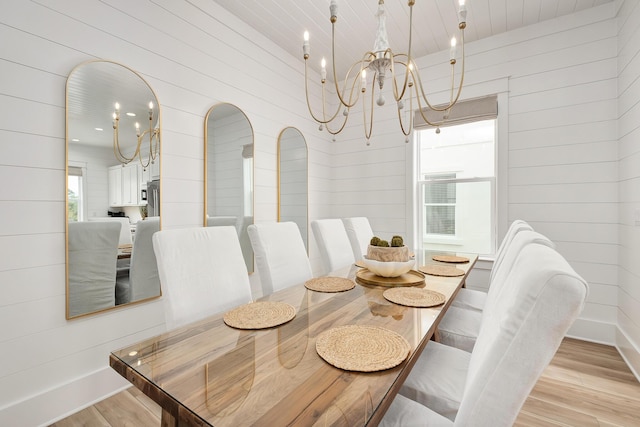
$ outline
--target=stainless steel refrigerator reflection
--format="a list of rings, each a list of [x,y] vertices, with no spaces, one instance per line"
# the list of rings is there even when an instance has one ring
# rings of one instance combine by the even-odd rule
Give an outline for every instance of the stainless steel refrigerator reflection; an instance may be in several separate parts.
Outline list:
[[[147,214],[149,217],[156,216],[160,216],[160,180],[154,180],[147,183]]]

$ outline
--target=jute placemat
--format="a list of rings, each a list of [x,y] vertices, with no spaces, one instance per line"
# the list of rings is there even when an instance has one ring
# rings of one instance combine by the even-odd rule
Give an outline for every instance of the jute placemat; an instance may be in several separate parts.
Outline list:
[[[305,282],[305,286],[306,288],[314,291],[332,293],[337,292],[341,292],[349,290],[355,288],[355,282],[349,279],[341,277],[335,277],[330,276],[326,277],[320,277],[311,279]]]
[[[385,291],[383,295],[386,299],[394,303],[406,306],[424,308],[437,306],[443,304],[446,299],[445,295],[438,292],[422,288],[393,288]]]
[[[419,270],[424,273],[435,276],[454,277],[462,276],[466,273],[464,271],[458,268],[452,266],[440,265],[426,265],[420,267]]]
[[[452,263],[465,263],[469,262],[469,259],[465,257],[450,255],[435,255],[431,258],[436,261]]]
[[[281,302],[264,301],[250,303],[243,305],[225,313],[223,320],[228,326],[239,329],[263,329],[273,327],[287,322],[291,320],[295,317],[296,311],[294,307],[289,304]]]
[[[407,357],[411,348],[407,340],[395,332],[384,328],[372,326],[348,325],[327,330],[318,336],[316,343],[316,350],[319,356],[331,365],[347,371],[370,372],[385,370],[396,366],[403,362]]]

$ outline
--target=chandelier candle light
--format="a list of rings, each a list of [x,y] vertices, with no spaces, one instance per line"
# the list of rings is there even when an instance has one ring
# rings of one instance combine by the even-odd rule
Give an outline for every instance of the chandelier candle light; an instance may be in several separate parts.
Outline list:
[[[159,151],[160,135],[160,128],[153,128],[153,102],[149,102],[148,106],[149,124],[149,128],[140,134],[140,126],[138,122],[135,123],[137,142],[136,149],[134,153],[131,157],[127,157],[122,151],[119,139],[120,106],[117,101],[115,104],[115,110],[113,114],[113,127],[114,131],[113,148],[116,159],[121,163],[123,167],[138,158],[144,170],[151,164],[155,163]],[[143,160],[142,143],[147,134],[149,138],[149,148],[147,161]]]
[[[451,66],[451,86],[449,102],[443,106],[436,107],[430,103],[425,93],[418,68],[411,55],[412,35],[412,19],[415,0],[409,0],[409,36],[407,53],[394,53],[389,46],[385,20],[386,16],[383,0],[379,0],[377,13],[378,25],[373,51],[366,51],[362,58],[351,65],[348,70],[341,89],[338,84],[335,59],[335,28],[338,6],[336,0],[330,0],[330,19],[332,26],[332,61],[333,77],[337,99],[337,108],[333,114],[327,115],[327,108],[325,104],[326,62],[323,57],[321,61],[322,115],[318,116],[313,113],[309,100],[307,61],[310,55],[309,33],[305,30],[303,45],[303,55],[305,62],[305,90],[308,109],[314,120],[320,124],[320,130],[326,127],[327,131],[334,136],[344,129],[349,116],[350,109],[356,105],[362,93],[362,106],[365,137],[369,146],[372,132],[374,112],[374,101],[377,81],[379,88],[379,92],[376,104],[381,107],[385,102],[382,92],[387,74],[391,76],[394,101],[396,102],[399,124],[407,143],[413,128],[413,102],[415,98],[422,119],[439,133],[439,128],[447,119],[451,109],[459,99],[464,79],[464,32],[467,12],[465,0],[460,0],[458,14],[458,27],[460,31],[461,61],[461,70],[457,91],[455,87],[455,70],[457,50],[457,42],[454,36],[451,41],[449,62]],[[424,112],[424,108],[443,113],[443,120],[434,122],[428,120]],[[409,104],[409,119],[402,119],[402,113],[405,108],[405,99]],[[367,112],[367,94],[370,100],[369,112]],[[372,76],[368,89],[368,74]],[[402,85],[398,84],[398,77],[402,80]],[[338,115],[342,109],[342,118]]]

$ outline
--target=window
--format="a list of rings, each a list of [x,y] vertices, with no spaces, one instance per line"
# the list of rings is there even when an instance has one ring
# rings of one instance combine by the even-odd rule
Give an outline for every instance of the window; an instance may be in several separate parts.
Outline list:
[[[455,235],[456,186],[454,182],[450,181],[442,182],[437,181],[455,179],[456,174],[445,174],[433,175],[425,174],[423,179],[431,184],[424,186],[424,217],[425,221],[424,226],[427,235]]]
[[[68,183],[67,187],[68,191],[68,221],[82,221],[85,215],[84,210],[83,181],[83,171],[81,167],[69,166],[68,169]]]
[[[420,200],[417,204],[419,244],[425,249],[490,254],[494,252],[495,208],[495,149],[496,119],[489,119],[448,126],[438,134],[432,128],[415,131],[418,154],[417,183]]]

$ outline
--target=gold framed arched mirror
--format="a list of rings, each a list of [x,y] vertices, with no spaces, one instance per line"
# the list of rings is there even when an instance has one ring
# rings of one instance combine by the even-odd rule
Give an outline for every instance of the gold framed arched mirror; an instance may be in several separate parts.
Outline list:
[[[247,231],[247,226],[253,223],[254,213],[254,134],[252,126],[244,112],[234,105],[222,102],[210,108],[205,118],[205,145],[204,226],[217,226],[228,225],[235,226],[237,231],[248,272],[253,273],[253,252]]]
[[[142,77],[126,66],[111,61],[95,60],[80,64],[71,71],[66,82],[66,263],[66,318],[70,319],[161,296],[160,285],[151,240],[152,233],[160,229],[160,106],[154,91]]]
[[[298,226],[308,252],[308,150],[305,138],[299,130],[293,127],[286,127],[279,135],[277,148],[278,166],[278,221],[294,221]]]

